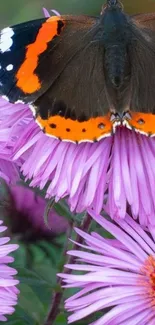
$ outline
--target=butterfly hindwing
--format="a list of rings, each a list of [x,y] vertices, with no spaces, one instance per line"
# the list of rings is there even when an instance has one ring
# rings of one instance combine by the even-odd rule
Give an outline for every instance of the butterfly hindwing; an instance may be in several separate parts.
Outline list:
[[[80,51],[75,54],[73,59],[66,66],[59,76],[55,78],[51,86],[42,96],[38,98],[34,104],[39,115],[37,118],[38,123],[44,128],[45,133],[67,140],[71,140],[75,142],[91,141],[92,142],[111,134],[112,128],[112,124],[109,117],[109,105],[106,94],[105,83],[103,69],[103,53],[99,46],[92,43],[90,46],[85,45]],[[64,46],[63,41],[60,46]],[[58,68],[60,65],[58,62]]]
[[[132,128],[142,133],[147,135],[151,135],[155,134],[155,91],[154,93],[155,85],[155,14],[147,14],[143,15],[138,15],[133,18],[134,23],[131,28],[132,34],[132,42],[129,48],[129,53],[131,69],[130,84],[129,83],[130,101],[130,106],[131,118],[128,122],[128,125]]]
[[[49,68],[48,71],[44,70],[45,74],[49,73],[50,82],[50,86],[46,92],[35,101],[34,107],[38,114],[37,119],[38,124],[43,127],[45,133],[52,136],[54,135],[59,138],[76,142],[87,141],[93,142],[103,137],[111,134],[112,130],[112,124],[107,117],[110,105],[108,98],[104,73],[104,52],[103,45],[97,41],[98,31],[98,27],[94,20],[92,26],[85,28],[86,19],[84,16],[84,20],[76,20],[71,23],[71,28],[68,30],[64,28],[61,36],[60,34],[60,41],[55,40],[55,47],[49,56],[47,57],[46,62]],[[41,65],[38,65],[38,74],[41,73]],[[41,79],[44,79],[43,74]]]

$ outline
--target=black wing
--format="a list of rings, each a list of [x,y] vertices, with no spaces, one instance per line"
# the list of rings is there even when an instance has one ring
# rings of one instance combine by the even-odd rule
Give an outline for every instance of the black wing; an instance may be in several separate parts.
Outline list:
[[[57,31],[47,43],[46,49],[39,54],[37,58],[37,65],[33,72],[39,81],[39,87],[30,92],[29,89],[34,86],[31,77],[31,73],[25,70],[20,70],[23,63],[26,59],[28,44],[34,44],[37,40],[38,34],[43,25],[47,24],[47,19],[43,19],[30,22],[13,27],[12,44],[8,42],[8,50],[2,51],[5,49],[4,40],[7,41],[7,33],[10,38],[10,29],[2,30],[0,42],[0,62],[1,66],[0,79],[0,94],[7,96],[10,102],[15,102],[20,100],[26,103],[32,103],[41,117],[46,118],[50,115],[56,115],[59,111],[64,116],[84,120],[93,116],[104,116],[109,110],[111,102],[107,94],[104,75],[104,51],[103,44],[97,40],[100,32],[100,26],[99,19],[84,16],[78,17],[66,16],[62,16],[57,27]],[[24,83],[21,88],[18,78],[19,74],[22,80],[22,72],[24,76]],[[49,28],[54,29],[54,22],[49,22]],[[31,59],[29,50],[29,60]]]
[[[155,14],[150,14],[146,15],[139,15],[134,18],[135,24],[132,25],[132,42],[129,48],[129,53],[131,65],[131,100],[130,104],[131,110],[139,112],[148,113],[155,113]]]

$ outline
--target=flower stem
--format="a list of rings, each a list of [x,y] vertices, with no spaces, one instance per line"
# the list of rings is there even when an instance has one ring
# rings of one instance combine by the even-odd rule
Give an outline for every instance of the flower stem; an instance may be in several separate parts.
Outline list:
[[[44,325],[53,325],[56,318],[60,311],[60,305],[63,295],[63,289],[60,289],[56,292],[55,292],[48,315],[44,323]],[[69,256],[66,254],[68,249],[68,238],[70,237],[71,233],[67,235],[67,241],[65,247],[64,252],[63,254],[66,259],[65,265],[66,263],[69,264],[75,263],[74,262],[74,258],[73,256]],[[81,230],[86,231],[88,231],[88,229],[91,223],[91,217],[87,214],[83,223],[81,227]],[[80,237],[77,233],[75,241],[81,244],[83,241],[82,237]],[[62,284],[62,279],[58,279],[57,284],[58,288],[60,288]],[[78,247],[75,242],[73,249],[73,250],[78,249]],[[72,271],[67,269],[68,274],[70,272]],[[73,229],[74,224],[71,228]]]

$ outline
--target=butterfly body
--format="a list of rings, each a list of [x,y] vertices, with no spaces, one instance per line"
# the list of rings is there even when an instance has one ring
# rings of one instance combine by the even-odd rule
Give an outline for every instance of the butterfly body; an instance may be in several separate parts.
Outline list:
[[[104,48],[105,54],[104,53],[105,66],[112,84],[114,87],[119,88],[124,80],[125,72],[125,67],[127,60],[127,48],[131,40],[131,35],[129,22],[129,18],[123,13],[121,8],[114,7],[110,9],[106,8],[101,17],[101,23],[103,27],[103,33],[102,40]]]
[[[155,95],[154,91],[155,83],[155,15],[131,17],[125,14],[119,1],[108,0],[99,17],[77,16],[59,16],[47,18],[25,23],[2,30],[0,37],[0,94],[12,103],[27,103],[32,110],[36,121],[43,131],[48,135],[66,141],[71,141],[76,143],[88,141],[98,141],[104,137],[111,135],[115,130],[116,126],[121,124],[147,135],[155,135]]]

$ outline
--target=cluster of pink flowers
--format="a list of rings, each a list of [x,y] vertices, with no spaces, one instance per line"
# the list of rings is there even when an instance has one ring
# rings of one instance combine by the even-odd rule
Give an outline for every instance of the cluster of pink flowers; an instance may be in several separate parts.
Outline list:
[[[114,136],[104,139],[97,143],[86,143],[77,145],[72,143],[59,142],[59,140],[50,138],[43,133],[35,122],[29,109],[26,105],[5,103],[1,98],[0,112],[1,120],[1,159],[0,168],[1,176],[8,182],[16,183],[22,173],[26,180],[30,180],[30,186],[46,190],[46,198],[55,197],[56,201],[65,197],[72,210],[81,212],[87,209],[94,219],[104,228],[114,235],[117,239],[106,239],[95,233],[89,235],[80,231],[76,230],[86,241],[86,245],[78,245],[83,249],[90,249],[91,253],[83,251],[70,251],[69,254],[78,257],[78,264],[66,265],[69,269],[87,272],[82,275],[60,274],[66,283],[65,287],[77,287],[82,289],[77,294],[67,300],[65,304],[67,310],[72,313],[68,321],[72,322],[109,307],[110,310],[92,324],[97,325],[123,325],[127,324],[146,325],[154,325],[155,311],[155,199],[154,193],[155,183],[155,139],[138,134],[123,128],[118,129]],[[115,222],[108,221],[99,215],[104,208]],[[133,219],[126,214],[129,210]]]
[[[113,219],[118,217],[124,219],[129,206],[134,219],[139,219],[140,224],[144,226],[149,225],[155,225],[155,198],[154,194],[155,182],[155,139],[138,134],[125,128],[118,128],[114,136],[104,139],[96,143],[82,143],[78,145],[72,143],[68,143],[53,139],[44,134],[34,120],[31,111],[26,105],[5,103],[1,98],[0,109],[1,122],[0,127],[1,133],[0,144],[2,161],[8,157],[9,164],[8,168],[9,172],[14,171],[13,178],[17,177],[17,173],[22,173],[26,180],[30,180],[30,186],[34,187],[38,187],[42,190],[46,187],[46,198],[55,197],[56,202],[62,198],[66,197],[72,211],[81,212],[89,208],[93,208],[96,213],[100,213],[103,207],[105,193],[108,193],[107,202],[110,208],[110,215]],[[1,173],[6,174],[3,168],[5,164],[2,164]],[[16,166],[13,170],[12,162]],[[5,104],[5,111],[3,107]]]
[[[42,217],[46,202],[39,197],[35,202],[35,194],[29,189],[25,189],[15,185],[24,177],[25,181],[29,180],[30,187],[37,187],[42,190],[46,191],[46,199],[54,197],[56,202],[65,197],[72,211],[81,212],[86,210],[97,223],[116,238],[110,239],[104,238],[96,233],[87,234],[79,229],[75,229],[76,233],[83,238],[85,244],[76,243],[79,249],[69,251],[68,254],[74,256],[76,262],[72,264],[66,264],[66,268],[77,272],[75,274],[65,273],[59,274],[65,283],[64,287],[69,288],[73,287],[80,288],[79,292],[66,300],[65,307],[71,314],[68,319],[69,323],[79,320],[93,313],[101,311],[103,315],[89,325],[153,325],[155,321],[155,197],[154,193],[155,185],[155,138],[151,138],[138,134],[123,127],[117,129],[114,135],[95,143],[86,143],[76,144],[63,142],[45,135],[36,123],[28,106],[21,104],[11,104],[1,97],[0,102],[0,177],[9,184],[12,197],[16,205],[16,211],[20,211],[22,216],[26,213],[32,225],[40,231],[46,232]],[[5,315],[13,313],[17,298],[18,290],[15,285],[19,282],[13,278],[17,271],[5,265],[14,260],[6,255],[16,249],[18,245],[8,245],[9,238],[0,238],[0,271],[1,275],[0,294],[0,321],[6,320]],[[51,227],[55,233],[66,230],[69,224],[61,217],[51,210],[50,219]],[[111,220],[99,215],[104,211],[108,212]],[[0,225],[0,232],[4,231],[4,227]],[[28,199],[24,201],[25,195]]]

